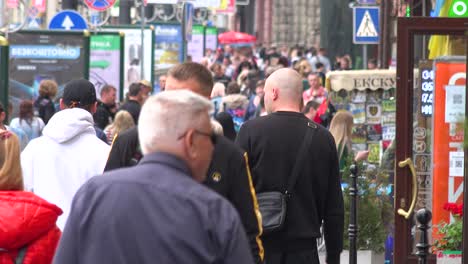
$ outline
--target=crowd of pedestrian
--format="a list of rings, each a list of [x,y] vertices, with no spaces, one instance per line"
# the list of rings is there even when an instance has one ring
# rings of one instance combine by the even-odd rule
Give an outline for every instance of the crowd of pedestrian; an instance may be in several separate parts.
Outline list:
[[[336,113],[324,87],[325,74],[331,70],[349,70],[351,63],[346,55],[333,63],[327,58],[325,49],[318,50],[262,48],[254,49],[225,46],[206,56],[202,63],[186,62],[173,67],[159,79],[160,93],[152,95],[152,85],[144,80],[130,84],[125,102],[118,102],[116,87],[105,85],[97,96],[93,83],[83,79],[69,81],[65,86],[61,98],[55,99],[58,84],[51,80],[41,81],[37,100],[21,102],[19,114],[7,126],[6,109],[0,103],[0,215],[8,212],[9,218],[0,218],[0,263],[52,263],[86,263],[319,263],[316,239],[325,236],[328,264],[338,263],[343,246],[343,200],[340,182],[340,171],[343,156],[351,155],[349,113]],[[267,206],[276,206],[277,200],[257,200],[257,194],[279,192],[285,204],[285,219],[273,232],[262,227],[276,217]],[[352,156],[358,161],[366,159],[368,153],[362,152]],[[293,188],[288,184],[292,173],[298,176]],[[299,159],[308,161],[296,166],[295,161]]]

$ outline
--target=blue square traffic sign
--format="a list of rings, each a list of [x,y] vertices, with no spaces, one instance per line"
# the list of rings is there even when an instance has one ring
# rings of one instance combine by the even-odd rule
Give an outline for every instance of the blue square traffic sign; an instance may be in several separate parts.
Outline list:
[[[380,36],[380,26],[379,7],[366,7],[357,7],[353,8],[353,44],[378,44]]]

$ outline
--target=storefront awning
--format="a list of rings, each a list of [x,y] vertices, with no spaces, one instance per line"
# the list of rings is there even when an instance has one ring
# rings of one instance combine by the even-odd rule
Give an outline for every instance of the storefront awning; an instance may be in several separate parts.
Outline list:
[[[326,85],[328,90],[334,91],[338,91],[344,89],[349,91],[352,90],[364,90],[368,89],[372,90],[396,88],[396,69],[391,70],[361,70],[339,71],[332,71],[327,74],[327,78]]]

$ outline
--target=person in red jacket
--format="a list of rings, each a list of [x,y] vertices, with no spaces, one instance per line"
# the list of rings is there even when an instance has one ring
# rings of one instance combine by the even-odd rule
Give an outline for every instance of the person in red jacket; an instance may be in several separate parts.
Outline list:
[[[20,145],[17,136],[9,131],[4,130],[0,130],[0,246],[0,264],[7,264],[21,263],[26,264],[51,264],[61,233],[56,224],[57,217],[63,213],[61,209],[30,192],[23,191],[23,181],[20,160]]]

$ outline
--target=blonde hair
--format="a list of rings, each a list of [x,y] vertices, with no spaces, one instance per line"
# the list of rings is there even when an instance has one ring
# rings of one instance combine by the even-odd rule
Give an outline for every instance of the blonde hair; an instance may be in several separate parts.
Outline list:
[[[312,67],[311,69],[310,63],[305,59],[302,59],[298,64],[296,69],[302,77],[306,77],[311,71]]]
[[[211,121],[211,125],[212,127],[213,133],[219,136],[223,136],[224,134],[222,125],[217,121],[213,119],[209,120]]]
[[[20,159],[20,143],[18,138],[14,133],[9,132],[10,134],[5,137],[0,136],[0,190],[6,191],[8,190],[10,191],[23,190],[24,188],[21,166]]]
[[[58,90],[58,86],[56,82],[52,80],[42,80],[40,83],[39,88],[39,92],[40,96],[45,97],[47,96],[52,99],[52,98],[56,96]]]
[[[135,122],[134,122],[133,118],[129,112],[125,110],[119,110],[115,116],[113,123],[109,126],[112,130],[113,134],[116,135],[123,131],[124,131],[135,126]]]
[[[225,95],[225,85],[223,83],[217,82],[214,85],[214,86],[211,93],[211,98],[220,97],[224,97]]]
[[[329,129],[330,133],[333,135],[340,160],[342,157],[343,152],[345,148],[348,148],[348,152],[351,151],[352,130],[354,121],[351,113],[347,111],[338,111],[332,119]]]

